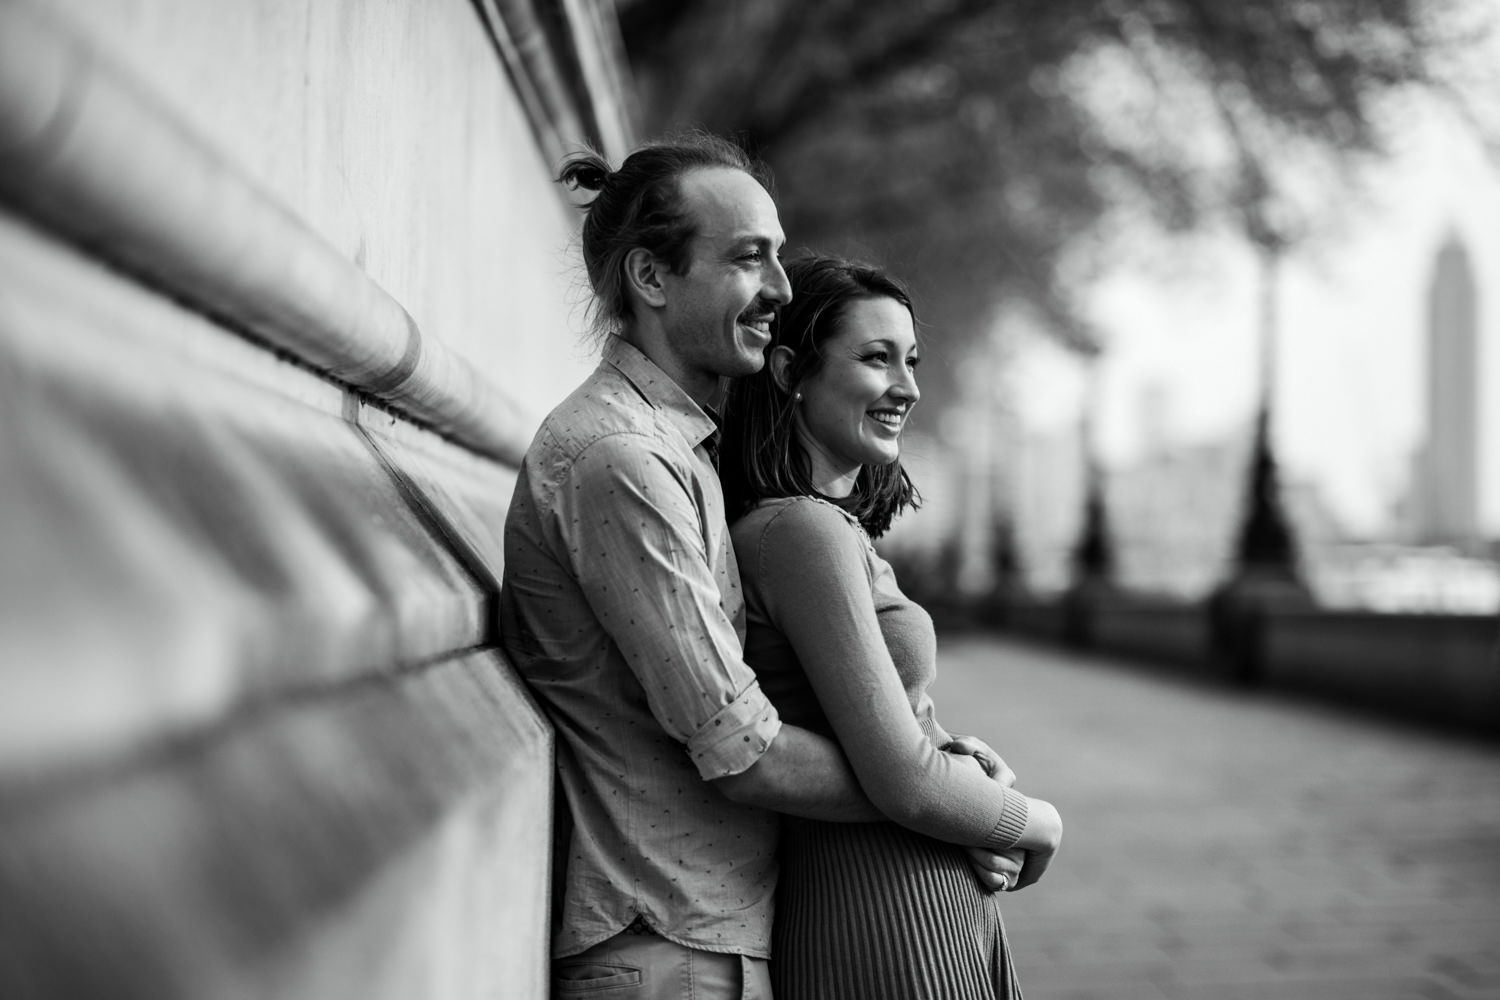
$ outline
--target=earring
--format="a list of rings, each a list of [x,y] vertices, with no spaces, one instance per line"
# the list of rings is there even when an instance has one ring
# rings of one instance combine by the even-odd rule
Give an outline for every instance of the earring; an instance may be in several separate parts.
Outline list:
[[[801,391],[794,391],[793,398],[794,403],[799,403],[803,400],[803,395]]]

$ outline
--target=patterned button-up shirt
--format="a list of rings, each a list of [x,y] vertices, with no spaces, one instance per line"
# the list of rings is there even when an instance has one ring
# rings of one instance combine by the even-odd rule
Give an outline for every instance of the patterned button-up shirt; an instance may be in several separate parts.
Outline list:
[[[705,448],[716,429],[711,417],[635,347],[612,338],[597,371],[547,417],[526,454],[509,511],[505,534],[505,571],[500,603],[502,645],[555,724],[563,800],[558,811],[561,920],[554,937],[554,955],[574,955],[622,930],[640,915],[661,935],[690,947],[768,958],[777,819],[768,811],[732,803],[704,780],[742,772],[757,761],[780,730],[781,721],[743,660],[744,607],[719,484]]]

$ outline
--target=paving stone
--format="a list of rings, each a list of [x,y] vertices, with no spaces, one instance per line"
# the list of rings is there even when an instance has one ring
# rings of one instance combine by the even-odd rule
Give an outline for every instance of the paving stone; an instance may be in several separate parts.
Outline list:
[[[1076,657],[1054,649],[971,634],[943,639],[936,700],[943,725],[990,741],[1018,774],[1020,789],[1055,802],[1067,828],[1063,848],[1043,882],[1005,899],[1004,910],[1026,996],[1039,1000],[1500,1000],[1500,745],[1416,728],[1275,695],[1231,690],[1094,656]]]

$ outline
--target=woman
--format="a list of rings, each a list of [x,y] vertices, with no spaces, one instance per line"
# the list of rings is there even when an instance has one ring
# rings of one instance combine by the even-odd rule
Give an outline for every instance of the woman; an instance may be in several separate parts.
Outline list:
[[[910,298],[899,283],[875,268],[827,257],[810,257],[787,266],[794,298],[777,319],[764,370],[735,384],[727,401],[721,469],[747,606],[746,658],[785,720],[837,738],[872,802],[894,822],[848,825],[784,818],[771,971],[778,1000],[916,998],[955,1000],[1019,997],[996,896],[979,885],[964,848],[985,849],[1011,889],[1039,879],[1061,839],[1056,808],[1006,787],[1015,776],[978,740],[954,742],[938,723],[927,690],[934,678],[935,642],[931,618],[898,591],[891,569],[870,544],[918,495],[899,462],[899,435],[919,396],[914,376],[919,353]]]

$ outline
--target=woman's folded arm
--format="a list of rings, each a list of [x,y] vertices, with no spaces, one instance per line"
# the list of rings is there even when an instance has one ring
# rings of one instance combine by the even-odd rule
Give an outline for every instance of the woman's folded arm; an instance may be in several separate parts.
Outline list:
[[[877,809],[902,826],[951,843],[1000,849],[1014,845],[1026,829],[1028,798],[992,780],[973,757],[942,753],[921,726],[882,636],[871,590],[870,572],[863,541],[837,510],[819,505],[794,505],[768,522],[757,551],[757,573],[768,614],[793,647],[820,704],[863,789]]]

